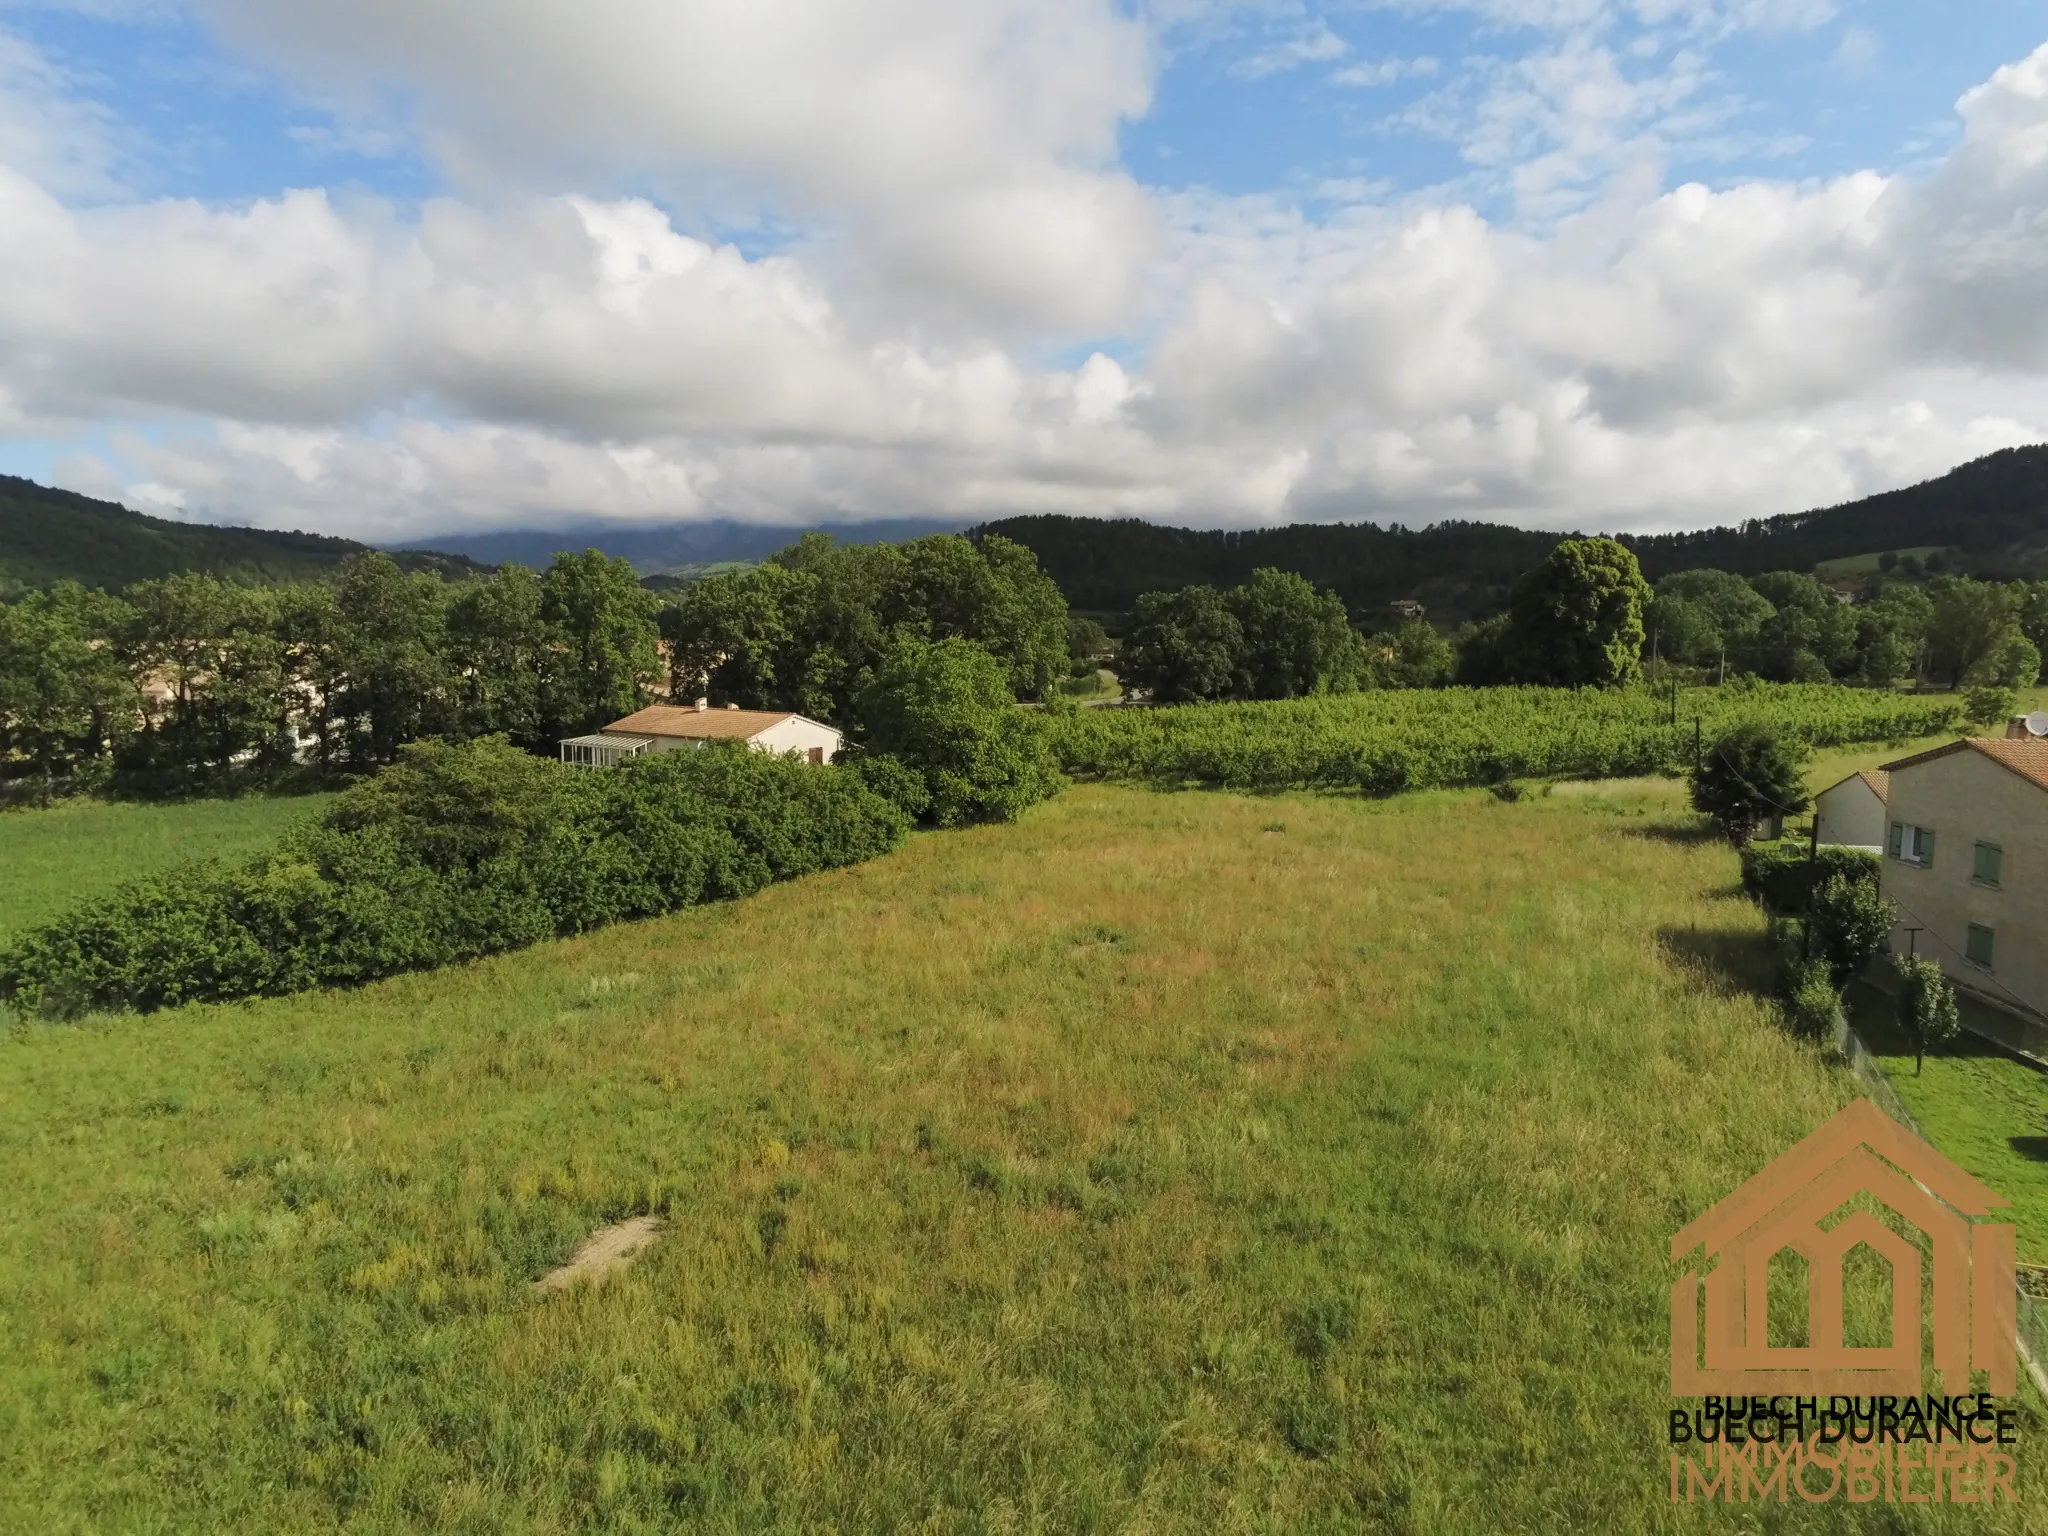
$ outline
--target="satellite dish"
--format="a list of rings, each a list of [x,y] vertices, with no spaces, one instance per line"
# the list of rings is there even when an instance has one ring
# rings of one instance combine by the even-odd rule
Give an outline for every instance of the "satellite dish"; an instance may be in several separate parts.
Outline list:
[[[2036,737],[2048,737],[2048,711],[2037,711],[2028,714],[2025,718],[2025,725],[2030,735]]]

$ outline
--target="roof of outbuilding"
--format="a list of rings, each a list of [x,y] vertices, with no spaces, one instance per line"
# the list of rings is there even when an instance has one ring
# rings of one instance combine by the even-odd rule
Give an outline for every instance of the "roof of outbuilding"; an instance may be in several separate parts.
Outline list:
[[[778,723],[794,718],[792,712],[714,708],[699,711],[695,708],[657,705],[645,708],[604,727],[606,733],[633,734],[655,737],[709,740],[750,740]]]
[[[1965,738],[1882,766],[1884,772],[1893,773],[1966,750],[1978,752],[2041,789],[2048,790],[2048,739]]]
[[[1860,771],[1832,784],[1819,793],[1825,795],[1859,780],[1869,787],[1881,803],[1889,803],[1889,774],[1881,769]]]

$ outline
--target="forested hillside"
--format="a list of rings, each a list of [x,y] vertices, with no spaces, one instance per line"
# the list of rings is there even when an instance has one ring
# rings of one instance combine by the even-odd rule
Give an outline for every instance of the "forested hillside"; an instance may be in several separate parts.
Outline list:
[[[1095,612],[1127,612],[1141,593],[1195,584],[1237,586],[1262,566],[1294,572],[1336,591],[1353,614],[1375,623],[1394,599],[1418,598],[1439,621],[1481,616],[1504,607],[1509,586],[1565,536],[1476,522],[1445,522],[1419,531],[1360,523],[1201,532],[1126,520],[1035,515],[992,522],[978,532],[999,534],[1030,547],[1076,608]],[[1712,567],[1741,574],[1810,569],[1820,561],[1888,549],[1927,546],[1959,547],[1978,574],[2011,577],[2048,563],[2048,446],[1995,453],[1923,484],[1835,507],[1680,534],[1621,537],[1651,580],[1682,569]]]
[[[192,524],[145,516],[117,504],[43,486],[23,478],[0,475],[0,597],[67,579],[110,591],[180,572],[200,572],[267,583],[307,579],[332,573],[349,556],[367,552],[369,546],[351,540],[304,533]],[[398,558],[402,568],[458,574],[481,568],[465,556],[409,551]]]

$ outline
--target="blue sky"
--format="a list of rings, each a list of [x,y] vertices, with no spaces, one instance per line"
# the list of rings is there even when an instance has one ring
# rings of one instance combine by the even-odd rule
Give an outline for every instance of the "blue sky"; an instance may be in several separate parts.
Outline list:
[[[2043,433],[2048,291],[2028,254],[1998,236],[2037,218],[2048,13],[2015,0],[1423,0],[1335,5],[1113,0],[789,0],[772,28],[737,0],[355,0],[0,0],[0,223],[0,281],[0,467],[176,514],[394,536],[585,517],[786,519],[1057,510],[1212,523],[1485,515],[1555,525],[1673,526],[1844,499]]]

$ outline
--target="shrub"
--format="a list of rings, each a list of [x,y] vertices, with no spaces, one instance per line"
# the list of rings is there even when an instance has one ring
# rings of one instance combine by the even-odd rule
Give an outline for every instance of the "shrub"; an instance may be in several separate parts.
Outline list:
[[[1807,921],[1812,955],[1827,966],[1833,986],[1838,991],[1858,976],[1887,949],[1890,934],[1898,919],[1897,907],[1882,895],[1876,880],[1835,874],[1810,892]]]
[[[1828,1038],[1833,1030],[1841,995],[1833,981],[1829,965],[1823,960],[1815,959],[1789,968],[1783,982],[1789,1024],[1793,1032],[1804,1038],[1818,1040]]]
[[[733,745],[654,755],[596,774],[527,756],[499,739],[452,747],[434,743],[409,747],[385,774],[345,792],[318,823],[290,834],[274,852],[233,871],[202,863],[139,881],[31,931],[0,956],[0,1000],[53,1016],[290,992],[445,964],[708,900],[742,896],[775,881],[871,858],[895,846],[908,827],[908,815],[850,771],[814,767]]]
[[[955,639],[932,643],[908,639],[897,646],[864,696],[862,710],[871,749],[895,758],[921,778],[930,801],[925,816],[939,826],[1012,819],[1026,807],[1057,792],[1064,780],[1050,748],[1046,722],[1039,714],[1018,709],[999,663],[973,643]]]
[[[1997,683],[1987,683],[1969,687],[1964,696],[1963,715],[1968,722],[1988,728],[2004,724],[2009,719],[2017,704],[2018,696],[2016,689]]]
[[[1762,725],[1743,724],[1718,739],[1691,778],[1693,808],[1714,817],[1737,848],[1747,844],[1757,825],[1774,815],[1793,814],[1810,804],[1800,772],[1800,753],[1778,733]]]
[[[1896,1014],[1900,1026],[1916,1045],[1916,1076],[1922,1070],[1926,1048],[1953,1040],[1960,1031],[1960,1019],[1954,989],[1937,962],[1925,957],[1900,956],[1894,960],[1897,979]]]
[[[1804,839],[1788,839],[1772,842],[1751,842],[1740,852],[1743,888],[1776,913],[1805,914],[1811,891],[1838,877],[1875,886],[1881,866],[1877,856],[1860,849],[1828,844],[1813,850]]]

